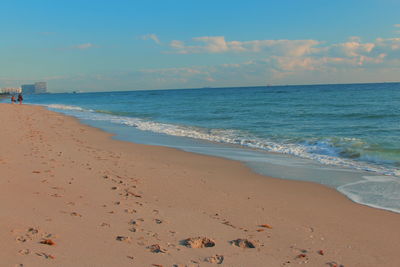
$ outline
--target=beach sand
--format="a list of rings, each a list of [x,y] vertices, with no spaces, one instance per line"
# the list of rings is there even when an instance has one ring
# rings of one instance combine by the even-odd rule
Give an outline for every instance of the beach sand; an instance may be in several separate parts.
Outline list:
[[[256,174],[239,162],[185,152],[170,148],[142,145],[113,140],[110,134],[82,124],[75,119],[36,106],[0,104],[0,117],[2,124],[0,135],[1,148],[0,153],[0,266],[237,266],[373,266],[400,266],[400,214],[376,209],[356,204],[334,190],[317,184],[276,179]]]

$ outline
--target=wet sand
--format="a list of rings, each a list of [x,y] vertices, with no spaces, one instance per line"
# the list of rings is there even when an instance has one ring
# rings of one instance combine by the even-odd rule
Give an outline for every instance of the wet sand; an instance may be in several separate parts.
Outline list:
[[[400,214],[371,208],[354,203],[334,190],[317,184],[276,179],[256,174],[238,162],[161,147],[135,144],[113,140],[110,134],[82,124],[75,119],[34,106],[24,105],[0,104],[0,117],[2,124],[0,135],[1,148],[0,153],[0,266],[298,266],[400,266]]]

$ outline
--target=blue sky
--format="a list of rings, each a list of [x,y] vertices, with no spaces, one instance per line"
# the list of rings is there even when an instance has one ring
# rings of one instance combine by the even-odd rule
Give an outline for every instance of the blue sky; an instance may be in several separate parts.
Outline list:
[[[271,84],[306,84],[399,81],[400,67],[400,0],[280,0],[275,1],[177,0],[110,1],[92,0],[1,0],[0,5],[2,12],[0,19],[0,87],[15,86],[36,81],[47,81],[50,91],[59,92],[78,90],[93,91],[182,88],[195,88],[209,86],[247,86]]]

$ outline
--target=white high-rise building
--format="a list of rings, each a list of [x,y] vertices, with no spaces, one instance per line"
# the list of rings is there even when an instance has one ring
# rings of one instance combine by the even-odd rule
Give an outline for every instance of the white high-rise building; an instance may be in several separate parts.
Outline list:
[[[3,88],[1,89],[1,93],[6,94],[15,94],[20,93],[22,92],[21,88],[13,87],[6,87],[8,88]]]
[[[45,82],[37,82],[33,84],[25,84],[21,86],[23,94],[36,94],[47,93],[47,83]]]
[[[34,84],[35,88],[35,92],[36,94],[45,93],[47,92],[47,83],[45,82],[37,82]]]

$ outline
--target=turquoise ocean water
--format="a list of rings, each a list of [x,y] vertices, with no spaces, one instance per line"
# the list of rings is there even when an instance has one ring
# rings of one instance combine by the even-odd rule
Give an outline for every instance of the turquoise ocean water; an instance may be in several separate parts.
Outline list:
[[[170,146],[194,152],[225,157],[244,162],[256,172],[280,178],[313,181],[333,187],[355,201],[374,207],[400,212],[400,83],[395,83],[373,84],[286,86],[253,87],[239,88],[213,88],[178,90],[139,91],[63,94],[25,95],[26,102],[45,106],[50,109],[76,117],[86,123],[116,134],[116,138],[141,143]]]

